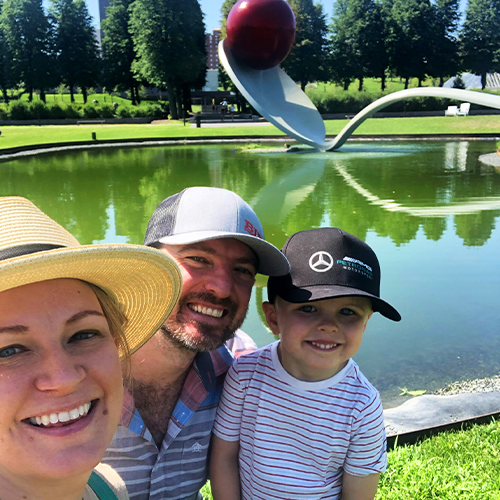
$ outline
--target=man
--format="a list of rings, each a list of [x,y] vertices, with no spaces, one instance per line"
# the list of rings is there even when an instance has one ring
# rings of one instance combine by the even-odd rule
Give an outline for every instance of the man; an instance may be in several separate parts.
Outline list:
[[[283,275],[289,271],[288,261],[278,249],[263,239],[263,230],[259,220],[249,205],[233,192],[215,188],[193,187],[167,198],[157,207],[148,224],[144,244],[155,247],[173,257],[180,267],[183,277],[183,290],[178,304],[167,321],[151,340],[132,357],[132,380],[130,393],[126,394],[121,423],[103,461],[113,466],[125,481],[131,500],[146,499],[192,500],[201,499],[199,490],[207,480],[207,458],[211,431],[225,375],[234,358],[225,344],[235,335],[233,352],[255,348],[251,339],[238,329],[244,321],[257,271],[267,275]]]

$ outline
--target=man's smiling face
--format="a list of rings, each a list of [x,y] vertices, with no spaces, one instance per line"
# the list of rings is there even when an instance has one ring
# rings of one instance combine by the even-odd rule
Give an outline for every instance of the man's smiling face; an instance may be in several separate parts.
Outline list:
[[[183,288],[179,302],[171,315],[161,329],[163,333],[180,347],[196,352],[215,349],[230,339],[243,322],[246,315],[257,268],[257,259],[250,247],[233,238],[220,238],[184,245],[162,245],[160,250],[174,258],[181,270],[183,278]]]

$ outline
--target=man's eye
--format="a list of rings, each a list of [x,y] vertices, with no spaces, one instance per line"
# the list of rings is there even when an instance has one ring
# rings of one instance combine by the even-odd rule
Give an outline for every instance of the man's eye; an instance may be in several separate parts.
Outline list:
[[[300,311],[308,313],[316,312],[316,308],[314,306],[308,305],[304,305],[299,308]]]
[[[70,342],[75,342],[87,340],[99,335],[99,332],[95,330],[86,330],[84,331],[80,331],[71,336]]]
[[[20,346],[9,346],[0,350],[0,358],[9,358],[24,351],[24,350],[25,349]]]
[[[242,274],[246,274],[252,277],[252,279],[255,275],[255,273],[254,271],[247,268],[246,268],[243,267],[235,269]]]
[[[205,258],[204,257],[196,256],[190,256],[186,258],[195,262],[198,262],[203,263],[207,262]]]

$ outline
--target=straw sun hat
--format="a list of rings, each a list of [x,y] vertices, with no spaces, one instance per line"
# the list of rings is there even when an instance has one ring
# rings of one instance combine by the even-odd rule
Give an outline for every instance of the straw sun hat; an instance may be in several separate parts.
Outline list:
[[[124,330],[131,354],[143,345],[161,326],[176,304],[182,287],[182,280],[179,269],[172,259],[157,250],[137,245],[117,244],[81,245],[70,233],[40,210],[29,200],[19,197],[0,197],[0,292],[31,283],[60,278],[72,278],[92,283],[119,301],[128,320]]]

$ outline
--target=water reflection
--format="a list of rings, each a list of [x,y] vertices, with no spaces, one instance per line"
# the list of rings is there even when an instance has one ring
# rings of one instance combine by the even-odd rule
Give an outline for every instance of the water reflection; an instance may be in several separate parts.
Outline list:
[[[500,289],[500,270],[497,264],[500,232],[495,226],[500,213],[500,176],[498,171],[479,162],[478,155],[494,151],[494,142],[353,143],[333,154],[272,154],[244,152],[233,146],[194,146],[97,150],[51,154],[5,162],[0,165],[0,195],[21,195],[29,198],[68,229],[83,243],[106,241],[141,243],[148,220],[156,205],[167,196],[193,185],[217,186],[233,190],[250,202],[262,220],[267,238],[280,248],[290,233],[324,225],[338,226],[364,239],[375,249],[381,260],[383,296],[401,311],[404,320],[397,325],[377,317],[371,320],[362,348],[356,358],[365,373],[381,392],[386,404],[399,392],[397,386],[430,390],[458,378],[489,376],[500,371],[500,338],[497,301]],[[272,340],[259,314],[265,280],[260,277],[245,328],[262,346]]]

